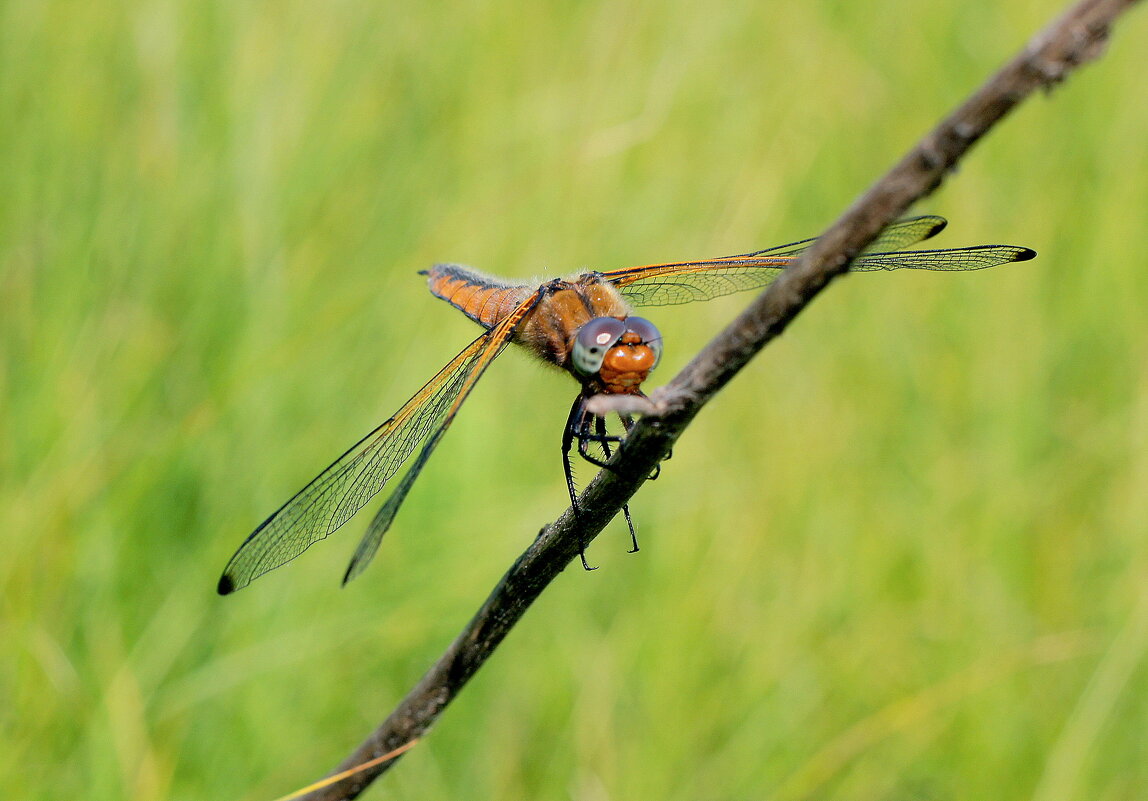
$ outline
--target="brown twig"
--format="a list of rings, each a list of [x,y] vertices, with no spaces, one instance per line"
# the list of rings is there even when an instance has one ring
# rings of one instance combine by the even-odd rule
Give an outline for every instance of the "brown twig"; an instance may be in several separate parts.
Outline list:
[[[693,417],[764,345],[777,336],[831,280],[847,271],[850,261],[891,222],[940,185],[949,169],[996,123],[1035,90],[1054,86],[1080,65],[1102,54],[1112,22],[1137,0],[1083,0],[1039,34],[1020,53],[932,131],[846,211],[792,267],[787,270],[653,398],[661,414],[643,417],[630,433],[611,470],[601,471],[584,492],[577,517],[569,509],[553,524],[546,527],[506,573],[481,608],[445,652],[374,733],[336,768],[336,772],[351,769],[423,735],[545,588],[579,552],[579,542],[590,542],[620,510],[664,457]],[[392,759],[307,796],[312,801],[355,798],[372,780],[396,762]]]

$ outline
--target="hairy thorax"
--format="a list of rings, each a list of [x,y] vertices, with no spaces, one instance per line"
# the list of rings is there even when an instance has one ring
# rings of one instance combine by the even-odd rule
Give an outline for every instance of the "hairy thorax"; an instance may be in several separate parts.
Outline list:
[[[600,317],[627,318],[631,310],[613,286],[602,281],[596,273],[588,273],[568,279],[558,279],[540,284],[511,283],[456,265],[437,265],[428,272],[428,285],[432,293],[449,303],[486,328],[492,328],[523,302],[538,292],[542,293],[537,304],[515,333],[514,342],[529,349],[542,359],[564,369],[571,370],[569,361],[572,342],[577,333],[589,320]]]

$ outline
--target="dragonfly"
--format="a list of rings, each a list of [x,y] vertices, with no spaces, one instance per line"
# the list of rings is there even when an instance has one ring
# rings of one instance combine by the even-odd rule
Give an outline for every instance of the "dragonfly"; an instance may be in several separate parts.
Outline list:
[[[499,354],[512,344],[527,349],[547,363],[571,374],[580,386],[561,438],[564,472],[573,510],[579,511],[570,451],[596,466],[605,466],[625,437],[608,434],[604,417],[587,410],[586,402],[596,394],[644,396],[640,387],[662,358],[662,336],[651,321],[631,314],[631,307],[674,306],[767,286],[817,240],[812,238],[753,252],[720,258],[655,264],[584,273],[539,284],[498,279],[459,264],[438,264],[424,272],[430,292],[462,312],[482,328],[482,333],[461,351],[392,416],[343,453],[252,532],[228,562],[217,586],[224,596],[297,557],[311,545],[335,532],[380,492],[417,449],[417,456],[375,515],[359,543],[343,578],[344,584],[361,573],[374,556],[404,500],[473,389]],[[930,250],[904,250],[938,234],[948,224],[943,217],[928,215],[902,219],[888,226],[851,265],[851,272],[893,270],[972,271],[1035,258],[1035,251],[1016,245],[986,245]],[[637,544],[628,508],[624,509],[635,551]],[[628,431],[633,419],[621,412],[621,422]],[[590,569],[582,547],[582,567]]]

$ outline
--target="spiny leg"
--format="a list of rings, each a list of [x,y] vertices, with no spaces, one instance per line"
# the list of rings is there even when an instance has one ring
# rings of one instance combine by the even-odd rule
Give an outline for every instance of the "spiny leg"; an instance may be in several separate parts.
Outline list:
[[[595,428],[607,461],[611,458],[611,451],[607,435],[606,424],[605,418],[601,416],[595,416]],[[622,508],[625,519],[631,536],[632,547],[628,553],[636,553],[639,549],[634,526],[627,503]]]
[[[572,508],[576,517],[580,515],[577,499],[577,492],[574,482],[570,457],[570,451],[574,440],[578,435],[580,429],[585,428],[585,422],[584,397],[580,394],[576,399],[571,409],[566,426],[563,433],[562,444],[563,466]],[[598,569],[588,565],[585,554],[585,543],[580,530],[579,535],[579,554],[583,568],[588,571]],[[579,448],[581,453],[581,441],[579,437]]]
[[[578,453],[586,461],[600,468],[611,469],[608,463],[610,456],[609,443],[621,444],[623,438],[606,434],[604,427],[592,434],[590,426],[591,420],[602,421],[600,417],[585,412],[573,434],[578,441]],[[589,452],[588,447],[591,442],[601,445],[606,456],[605,460],[601,460]]]

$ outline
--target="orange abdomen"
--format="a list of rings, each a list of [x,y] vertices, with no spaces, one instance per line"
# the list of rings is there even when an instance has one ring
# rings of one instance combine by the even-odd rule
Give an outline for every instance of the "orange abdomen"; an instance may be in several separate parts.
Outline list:
[[[492,328],[535,291],[534,287],[524,284],[513,284],[455,264],[437,264],[425,272],[428,277],[428,287],[433,294],[449,303],[486,328]]]

